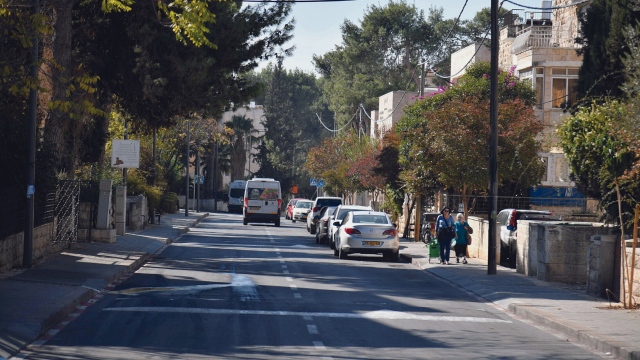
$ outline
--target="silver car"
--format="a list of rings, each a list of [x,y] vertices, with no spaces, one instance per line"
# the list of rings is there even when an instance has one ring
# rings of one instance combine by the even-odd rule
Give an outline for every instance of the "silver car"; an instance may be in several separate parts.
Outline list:
[[[336,210],[332,216],[331,219],[328,234],[328,238],[331,249],[335,249],[335,245],[336,241],[337,233],[339,226],[334,225],[335,221],[341,223],[344,218],[348,212],[355,211],[360,211],[367,210],[374,211],[371,207],[367,206],[351,205],[340,205]]]
[[[399,257],[399,242],[397,230],[386,213],[382,212],[366,211],[355,211],[348,212],[341,223],[335,221],[334,225],[338,226],[336,249],[333,254],[341,259],[346,259],[349,254],[357,253],[370,254],[381,254],[392,261],[397,261]]]

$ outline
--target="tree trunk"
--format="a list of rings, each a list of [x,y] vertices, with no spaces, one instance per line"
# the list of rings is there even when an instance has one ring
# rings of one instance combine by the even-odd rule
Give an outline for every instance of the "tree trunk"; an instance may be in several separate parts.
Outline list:
[[[215,142],[209,140],[209,154],[207,158],[207,172],[205,176],[205,182],[204,186],[205,192],[204,199],[210,199],[214,198],[214,180],[215,168],[214,170],[215,162]]]
[[[231,181],[240,179],[244,179],[245,168],[246,162],[246,155],[244,141],[244,137],[241,136],[239,139],[237,139],[233,147],[233,152],[231,162]]]
[[[462,195],[463,208],[465,220],[466,222],[468,219],[468,212],[467,199],[466,194],[467,188],[464,184],[463,186]]]
[[[59,67],[44,65],[43,70],[51,78],[50,101],[60,101],[64,102],[70,100],[66,93],[66,84],[61,84],[61,78],[68,80],[71,76],[72,32],[72,10],[75,0],[60,0],[52,2],[54,29],[54,34],[52,38],[50,52],[53,60]],[[76,132],[70,131],[73,123],[68,114],[56,108],[47,112],[44,125],[44,141],[53,151],[59,169],[67,172],[67,177],[73,177],[77,159],[77,151],[68,148],[67,144],[79,143],[68,136]]]
[[[405,220],[405,224],[403,233],[403,237],[407,239],[409,232],[409,226],[411,218],[411,216],[413,212],[413,208],[415,204],[416,200],[416,196],[413,196],[410,203],[407,213],[408,214]]]

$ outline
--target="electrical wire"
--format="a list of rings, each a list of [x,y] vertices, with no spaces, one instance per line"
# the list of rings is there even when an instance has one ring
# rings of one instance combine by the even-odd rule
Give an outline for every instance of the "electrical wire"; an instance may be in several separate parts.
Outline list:
[[[434,70],[432,65],[428,64],[430,70],[437,76],[443,79],[449,79],[455,76],[456,76],[466,69],[470,63],[474,60],[476,55],[480,49],[481,47],[480,45],[476,50],[473,55],[465,65],[465,66],[460,69],[456,74],[448,75],[442,75],[438,73]],[[481,46],[485,41],[491,30],[491,28],[489,28],[485,34],[481,42],[480,41]],[[503,0],[500,4],[500,6],[498,10],[498,14],[502,8],[504,1],[508,1],[507,0]]]
[[[359,111],[356,111],[353,116],[342,128],[335,130],[333,130],[327,127],[322,121],[319,115],[316,112],[316,115],[320,123],[328,130],[332,132],[338,132],[342,130],[347,127],[347,125],[353,121],[358,112]]]
[[[513,1],[509,0],[502,0],[514,5],[528,9],[539,10],[553,10],[566,8],[578,5],[589,1],[591,0],[584,0],[574,3],[561,6],[544,8],[538,7],[533,7],[519,4]]]
[[[443,40],[442,41],[441,45],[435,53],[425,62],[430,63],[433,59],[437,57],[444,47],[444,46],[453,32],[459,22],[460,19],[467,5],[468,1],[469,0],[466,0],[460,12],[453,25],[449,30],[447,34]],[[420,65],[422,64],[417,64]]]

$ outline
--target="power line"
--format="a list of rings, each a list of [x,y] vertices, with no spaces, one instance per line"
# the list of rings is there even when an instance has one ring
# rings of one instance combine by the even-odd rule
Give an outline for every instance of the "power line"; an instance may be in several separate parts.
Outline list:
[[[464,67],[463,67],[455,74],[450,75],[446,76],[447,75],[441,75],[434,70],[431,64],[428,64],[430,70],[434,72],[435,75],[441,78],[445,79],[449,79],[455,76],[456,76],[466,69],[469,64],[474,60],[476,55],[486,40],[487,36],[488,36],[491,29],[489,28],[485,33],[484,37],[480,43],[481,46],[479,46]],[[502,6],[505,0],[503,0],[500,5],[498,12],[502,9]]]
[[[468,0],[466,0],[460,12],[453,25],[449,30],[447,34],[442,42],[442,44],[435,53],[426,61],[429,62],[438,56],[440,52],[444,47],[444,43],[445,45],[446,43],[456,27],[465,9],[468,2]],[[422,64],[417,64],[420,65]]]
[[[243,2],[264,3],[312,3],[333,2],[339,2],[354,1],[358,1],[356,0],[243,0]]]
[[[561,6],[544,8],[538,7],[533,7],[519,4],[514,2],[510,0],[503,0],[503,2],[505,1],[514,5],[528,9],[541,10],[553,10],[566,8],[578,5],[589,1],[591,0],[583,0],[576,3],[569,4]]]
[[[316,115],[320,123],[328,130],[332,132],[338,132],[342,130],[354,120],[356,115],[357,115],[358,111],[356,111],[353,116],[342,128],[335,130],[328,128],[322,121],[319,115],[316,112]]]

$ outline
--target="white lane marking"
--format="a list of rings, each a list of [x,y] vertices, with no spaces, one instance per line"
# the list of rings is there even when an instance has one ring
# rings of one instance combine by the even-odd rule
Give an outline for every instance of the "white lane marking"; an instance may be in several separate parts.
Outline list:
[[[302,298],[301,294],[297,293],[292,294],[294,295],[294,298]]]
[[[280,252],[276,252],[276,255],[281,255],[281,253]]]
[[[291,273],[287,270],[283,270],[283,273],[287,274]]]
[[[324,342],[318,341],[313,341],[313,346],[314,344],[315,348],[325,350],[326,348],[323,343]]]
[[[331,357],[322,357],[322,360],[333,360],[333,358]]]
[[[286,277],[286,280],[289,281],[293,281],[293,278],[291,277]]]
[[[57,334],[58,332],[59,334],[60,329],[52,329],[46,332],[48,333],[45,334],[53,336]]]
[[[415,314],[403,312],[387,310],[383,310],[361,313],[339,313],[307,312],[281,311],[253,310],[227,309],[197,308],[175,307],[115,307],[102,309],[104,311],[145,312],[181,313],[185,314],[192,313],[231,315],[251,315],[274,316],[309,316],[333,318],[372,319],[401,320],[436,321],[464,322],[477,323],[513,323],[510,321],[493,318],[469,317],[430,315]]]
[[[316,325],[307,325],[308,332],[311,334],[319,334],[318,330]]]
[[[292,291],[293,290],[297,290],[298,289],[296,285],[290,284],[292,285],[289,285]]]
[[[294,245],[290,247],[294,248],[311,248],[310,246],[302,245]]]
[[[275,248],[276,252],[280,252],[281,250],[279,248]]]
[[[285,263],[285,261],[281,259],[278,261],[283,264]]]
[[[282,265],[283,270],[284,269],[287,269],[287,265]]]
[[[284,258],[280,255],[276,256],[280,259]]]
[[[242,275],[235,274],[231,274],[231,285],[234,293],[237,293],[240,297],[240,301],[258,300],[259,298],[255,283],[254,283],[250,277]]]
[[[313,317],[308,315],[304,315],[303,318],[304,320],[308,321],[312,321],[313,319]]]

